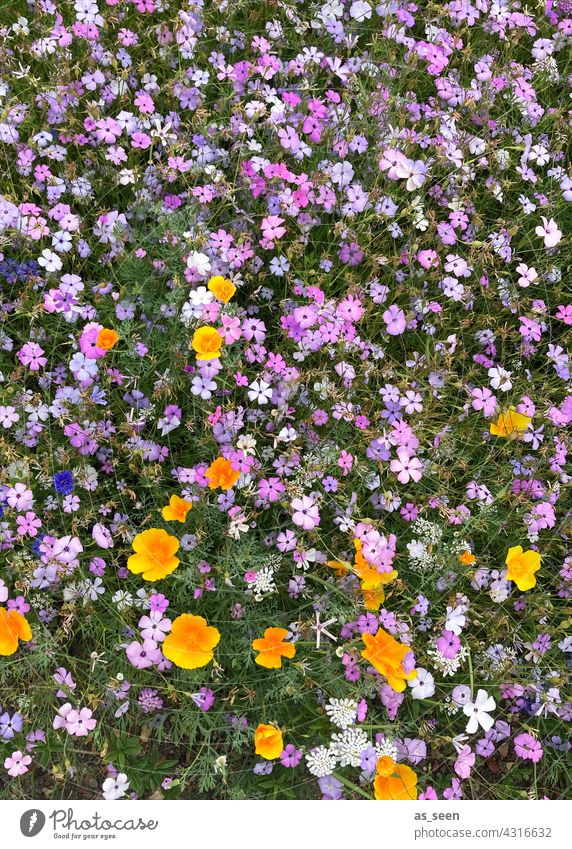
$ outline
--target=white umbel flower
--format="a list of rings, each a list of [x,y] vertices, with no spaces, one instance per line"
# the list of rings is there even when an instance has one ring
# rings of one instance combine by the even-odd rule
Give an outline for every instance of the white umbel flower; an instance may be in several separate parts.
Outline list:
[[[344,730],[342,733],[332,735],[331,750],[339,760],[341,766],[348,766],[359,767],[361,762],[361,755],[364,749],[369,746],[369,740],[367,734],[361,729],[353,727]]]
[[[318,778],[324,777],[332,774],[336,766],[336,758],[332,751],[323,746],[321,746],[311,750],[306,756],[306,761],[309,772],[313,775]]]
[[[375,748],[378,758],[386,756],[390,757],[395,762],[397,758],[397,749],[393,741],[388,738],[386,738],[380,742],[376,744]]]
[[[325,706],[325,710],[329,717],[331,722],[340,728],[345,729],[354,724],[357,716],[357,702],[347,698],[343,699],[331,698],[328,705]]]

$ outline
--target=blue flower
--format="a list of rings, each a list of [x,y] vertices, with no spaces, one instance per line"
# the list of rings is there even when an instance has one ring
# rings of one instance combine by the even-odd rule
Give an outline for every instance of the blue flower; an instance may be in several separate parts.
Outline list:
[[[74,489],[74,480],[72,472],[65,470],[55,474],[53,481],[55,490],[58,494],[67,495],[72,493]]]

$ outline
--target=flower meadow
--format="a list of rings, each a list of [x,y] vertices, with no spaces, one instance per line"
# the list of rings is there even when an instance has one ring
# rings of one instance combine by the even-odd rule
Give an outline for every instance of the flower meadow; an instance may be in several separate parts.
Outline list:
[[[572,321],[572,2],[342,0],[3,0],[0,19],[0,786],[3,799],[560,799],[570,786],[572,534],[569,463],[572,398],[569,346]]]

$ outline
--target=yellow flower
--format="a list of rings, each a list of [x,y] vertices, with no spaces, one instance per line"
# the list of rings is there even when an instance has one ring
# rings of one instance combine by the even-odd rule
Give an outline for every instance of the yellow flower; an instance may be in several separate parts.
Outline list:
[[[508,568],[506,578],[515,582],[519,590],[524,591],[531,589],[536,585],[535,573],[541,568],[541,557],[539,553],[533,550],[529,550],[524,552],[521,546],[510,547],[505,561]]]
[[[162,508],[162,516],[167,521],[178,521],[184,524],[188,512],[192,509],[192,503],[173,494],[170,498],[169,505]]]
[[[389,685],[395,692],[403,692],[406,687],[406,681],[413,680],[417,675],[416,668],[407,673],[403,666],[403,661],[406,655],[411,651],[409,647],[397,641],[388,633],[380,627],[375,635],[364,633],[362,639],[367,648],[360,653],[362,657],[369,661],[374,668],[387,679]]]
[[[169,535],[164,529],[151,528],[137,535],[132,542],[132,547],[135,553],[129,557],[127,565],[129,570],[135,574],[141,574],[145,580],[153,581],[161,579],[174,571],[179,564],[179,559],[174,556],[180,546],[177,538]]]
[[[13,609],[0,608],[0,656],[8,656],[14,654],[18,647],[19,640],[27,642],[32,639],[32,633],[28,621],[19,613]]]
[[[174,620],[171,631],[162,643],[162,649],[164,656],[178,666],[185,669],[193,669],[205,666],[213,659],[213,650],[220,641],[220,633],[215,627],[209,626],[204,618],[190,614],[183,614]]]
[[[388,756],[380,757],[377,764],[377,775],[374,781],[374,795],[376,800],[414,800],[418,799],[417,782],[417,776],[413,770],[405,764],[397,764]]]
[[[284,747],[282,733],[279,729],[272,725],[264,724],[259,724],[254,735],[255,753],[265,759],[270,760],[278,758]]]
[[[205,361],[219,357],[221,348],[223,341],[222,337],[215,327],[208,326],[204,326],[197,329],[194,334],[192,340],[192,345],[193,349],[196,353],[196,359],[200,361]]]
[[[491,423],[490,428],[490,433],[500,437],[507,437],[515,432],[520,437],[531,423],[532,418],[519,413],[516,411],[515,407],[511,406],[506,413],[500,413],[496,423]]]
[[[209,291],[211,291],[216,298],[225,304],[228,303],[235,293],[236,292],[236,288],[232,282],[219,275],[213,277],[209,280],[208,287]]]
[[[296,646],[291,642],[285,642],[285,638],[288,634],[288,630],[276,627],[270,627],[265,629],[263,638],[255,639],[252,643],[252,648],[259,653],[255,659],[256,663],[268,669],[281,668],[282,664],[282,657],[293,658],[296,653]]]

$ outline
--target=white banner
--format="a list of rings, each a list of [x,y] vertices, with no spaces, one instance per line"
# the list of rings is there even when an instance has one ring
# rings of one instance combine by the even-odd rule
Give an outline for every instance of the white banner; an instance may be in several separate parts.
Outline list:
[[[291,802],[288,808],[279,801],[105,801],[98,802],[76,801],[9,801],[0,803],[2,846],[11,848],[23,846],[38,849],[45,846],[102,843],[123,849],[180,849],[197,846],[201,849],[247,846],[251,849],[293,849],[310,847],[372,849],[408,849],[428,847],[490,849],[517,847],[524,849],[570,849],[570,802],[558,801],[527,801],[383,802],[367,806],[362,802],[326,803],[322,801]]]

